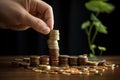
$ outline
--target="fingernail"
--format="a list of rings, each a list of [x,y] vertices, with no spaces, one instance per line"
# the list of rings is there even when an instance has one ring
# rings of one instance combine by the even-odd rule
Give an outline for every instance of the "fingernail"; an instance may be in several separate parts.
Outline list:
[[[46,28],[42,29],[42,33],[45,34],[49,34],[50,30],[48,27],[44,27]]]

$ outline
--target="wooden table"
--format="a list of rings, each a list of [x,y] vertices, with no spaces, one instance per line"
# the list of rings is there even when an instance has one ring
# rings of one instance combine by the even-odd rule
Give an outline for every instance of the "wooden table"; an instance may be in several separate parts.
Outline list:
[[[70,75],[56,74],[58,75],[52,74],[42,74],[32,71],[33,70],[29,70],[22,68],[13,68],[11,65],[11,60],[12,62],[13,58],[18,57],[26,57],[24,56],[0,56],[0,80],[120,80],[120,68],[118,67],[113,70],[108,70],[103,73],[103,75]],[[114,63],[120,65],[120,56],[101,56],[104,58],[108,61],[112,63]]]

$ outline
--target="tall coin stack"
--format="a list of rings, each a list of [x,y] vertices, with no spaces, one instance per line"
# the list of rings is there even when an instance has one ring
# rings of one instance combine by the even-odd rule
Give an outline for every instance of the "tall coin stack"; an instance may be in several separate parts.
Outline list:
[[[52,30],[49,35],[49,38],[47,42],[48,42],[48,45],[50,57],[50,65],[53,66],[58,66],[59,64],[59,47],[58,40],[60,40],[59,35],[59,30]]]

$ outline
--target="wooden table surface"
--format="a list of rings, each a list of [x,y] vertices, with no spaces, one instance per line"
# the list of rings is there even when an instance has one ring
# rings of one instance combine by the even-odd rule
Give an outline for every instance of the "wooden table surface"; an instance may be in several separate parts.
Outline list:
[[[35,72],[31,70],[29,70],[22,68],[15,68],[11,66],[11,60],[12,62],[13,58],[18,57],[26,57],[24,56],[0,56],[0,80],[120,80],[120,68],[118,67],[113,70],[108,70],[103,73],[103,75],[70,75],[56,74],[58,75],[52,74],[43,74]],[[109,62],[112,63],[116,63],[114,64],[120,65],[120,56],[101,56],[104,58]]]

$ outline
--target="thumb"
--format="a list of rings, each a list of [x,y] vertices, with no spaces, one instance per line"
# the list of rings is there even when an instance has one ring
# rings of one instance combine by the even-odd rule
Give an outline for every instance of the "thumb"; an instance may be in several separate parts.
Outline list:
[[[38,32],[42,33],[43,34],[48,34],[50,31],[50,29],[46,23],[42,20],[36,17],[35,17],[28,13],[24,18],[23,22],[24,24],[29,26]]]

